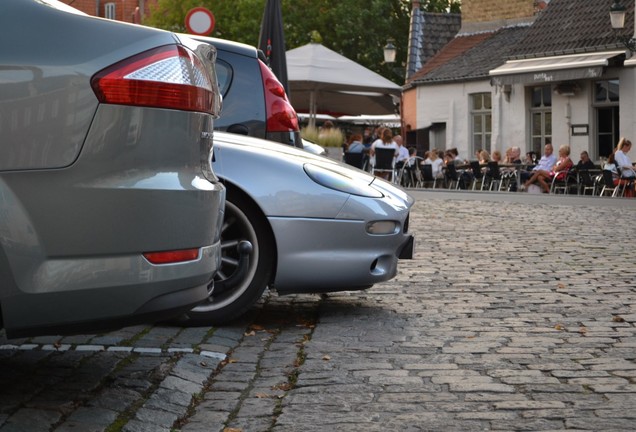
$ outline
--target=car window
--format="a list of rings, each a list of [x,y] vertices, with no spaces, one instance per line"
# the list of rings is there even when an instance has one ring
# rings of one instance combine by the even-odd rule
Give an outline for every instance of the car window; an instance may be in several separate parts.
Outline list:
[[[217,78],[220,92],[225,99],[229,88],[233,77],[232,69],[229,63],[217,58],[216,65]]]

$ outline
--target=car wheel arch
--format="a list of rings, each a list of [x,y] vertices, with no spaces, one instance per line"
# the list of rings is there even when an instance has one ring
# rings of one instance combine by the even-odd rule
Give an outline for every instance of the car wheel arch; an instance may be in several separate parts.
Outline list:
[[[278,267],[278,248],[276,238],[272,227],[266,215],[253,197],[238,185],[226,179],[220,178],[226,189],[226,199],[232,202],[237,198],[245,203],[250,207],[247,210],[252,212],[261,218],[268,231],[266,234],[273,245],[273,249],[271,252],[273,256],[273,264],[269,282],[271,288],[275,280]]]

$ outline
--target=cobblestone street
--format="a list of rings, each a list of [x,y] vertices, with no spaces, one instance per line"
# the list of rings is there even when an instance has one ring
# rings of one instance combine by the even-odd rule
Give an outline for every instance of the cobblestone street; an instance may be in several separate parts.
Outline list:
[[[247,432],[546,430],[634,431],[636,422],[636,263],[635,247],[636,201],[624,199],[535,196],[528,194],[453,194],[441,192],[414,192],[417,201],[411,214],[410,231],[416,234],[416,259],[401,262],[397,278],[366,291],[282,297],[270,293],[243,321],[224,328],[130,327],[109,334],[8,340],[0,335],[0,431]]]

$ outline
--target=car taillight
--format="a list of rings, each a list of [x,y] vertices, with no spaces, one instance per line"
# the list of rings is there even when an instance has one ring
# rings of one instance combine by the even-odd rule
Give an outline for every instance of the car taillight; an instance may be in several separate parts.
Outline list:
[[[265,92],[265,96],[267,123],[266,127],[268,132],[292,132],[299,131],[299,126],[297,114],[287,98],[284,88],[270,69],[263,62],[259,60]]]
[[[167,45],[140,54],[117,63],[97,73],[91,80],[92,87],[98,99],[102,103],[163,108],[211,113],[216,116],[218,106],[215,102],[215,93],[216,87],[204,65],[196,55],[181,45]]]
[[[197,260],[199,257],[199,251],[198,247],[193,249],[179,250],[156,252],[143,253],[143,255],[150,263],[155,264],[166,264]]]

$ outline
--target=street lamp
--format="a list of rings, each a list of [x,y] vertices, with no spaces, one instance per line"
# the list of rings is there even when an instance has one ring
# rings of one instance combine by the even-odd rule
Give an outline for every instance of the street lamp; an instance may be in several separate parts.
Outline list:
[[[394,44],[394,39],[391,38],[387,40],[387,44],[383,47],[384,59],[385,63],[393,63],[395,62],[397,50]]]
[[[625,25],[626,9],[621,3],[620,5],[620,0],[615,0],[610,9],[610,17],[612,28],[617,29],[622,29]],[[631,38],[623,37],[620,38],[623,43],[632,53],[636,51],[636,18],[634,21],[634,34]],[[635,1],[635,14],[636,12],[636,0]]]

